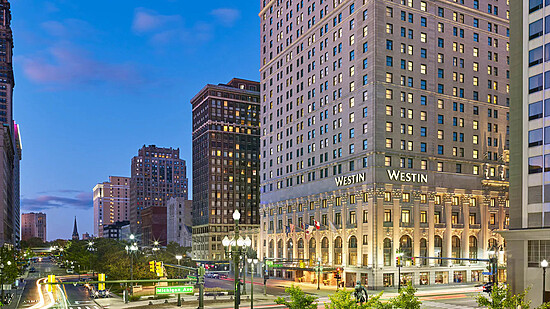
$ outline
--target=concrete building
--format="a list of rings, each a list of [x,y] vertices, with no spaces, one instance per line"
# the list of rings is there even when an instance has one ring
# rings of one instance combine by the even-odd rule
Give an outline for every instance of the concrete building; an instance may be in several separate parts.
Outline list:
[[[241,216],[240,224],[242,233],[251,235],[254,249],[258,246],[259,206],[259,115],[260,111],[259,100],[259,83],[235,78],[227,84],[207,85],[192,98],[193,128],[193,247],[193,259],[204,261],[216,261],[225,260],[225,254],[222,242],[223,238],[233,233],[234,225],[232,215],[235,209],[239,209]]]
[[[102,233],[104,238],[109,238],[119,240],[123,240],[128,241],[130,233],[129,232],[129,228],[130,222],[126,220],[124,221],[118,221],[108,225],[104,225],[103,227],[103,231]]]
[[[510,230],[502,233],[506,239],[508,282],[514,293],[519,293],[530,287],[527,297],[532,301],[532,305],[537,306],[542,303],[542,282],[546,279],[546,301],[550,301],[550,275],[543,279],[543,272],[540,268],[542,259],[550,260],[550,188],[548,184],[550,167],[550,127],[546,125],[550,115],[550,73],[545,70],[550,58],[550,38],[548,24],[549,19],[548,2],[533,0],[512,0],[510,9],[513,13],[510,21],[511,39],[514,43],[511,48],[511,79],[510,160]]]
[[[503,245],[503,238],[494,231],[508,228],[508,47],[508,6],[506,1],[358,0],[262,1],[261,18],[261,236],[260,257],[295,260],[271,272],[272,276],[315,281],[314,267],[319,259],[325,268],[322,280],[335,285],[332,269],[342,268],[345,284],[352,287],[357,279],[372,287],[396,286],[398,280],[416,285],[482,281],[486,263],[419,259],[414,266],[412,257],[488,258],[488,249]],[[399,280],[396,253],[404,254]],[[305,233],[306,225],[320,227]]]
[[[28,240],[35,237],[42,239],[42,241],[47,242],[47,237],[46,230],[47,232],[46,219],[46,213],[36,213],[32,212],[30,213],[23,213],[21,216],[21,230],[22,240]]]
[[[168,200],[172,197],[179,197],[188,198],[188,183],[186,175],[186,166],[185,161],[179,158],[179,149],[157,147],[154,145],[144,146],[138,150],[138,155],[132,158],[131,168],[130,191],[130,225],[131,231],[139,236],[142,232],[142,211],[149,207],[165,207]],[[166,240],[166,220],[163,227],[164,233],[163,239]],[[141,237],[142,241],[146,243],[152,240],[145,237]],[[155,236],[162,234],[162,231],[154,232]],[[154,211],[161,213],[161,210]],[[166,215],[166,209],[163,214]]]
[[[184,247],[191,247],[192,237],[192,201],[181,198],[171,198],[167,204],[167,243],[175,242]]]
[[[98,183],[93,189],[94,228],[94,233],[99,237],[103,237],[103,226],[112,224],[118,221],[128,221],[130,216],[129,213],[129,199],[130,177],[110,176],[108,182]]]
[[[10,2],[6,0],[0,0],[0,50],[0,162],[0,181],[3,185],[3,190],[0,190],[0,245],[17,245],[20,237],[20,216],[19,177],[20,173],[19,166],[19,162],[21,159],[21,140],[19,127],[15,123],[13,117],[13,90],[15,83],[14,78],[12,61],[13,53],[13,38],[11,28],[11,19]]]

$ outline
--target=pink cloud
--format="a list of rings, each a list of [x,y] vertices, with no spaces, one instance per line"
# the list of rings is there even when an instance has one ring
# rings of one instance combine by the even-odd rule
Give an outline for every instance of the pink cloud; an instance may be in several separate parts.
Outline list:
[[[23,71],[28,78],[36,83],[60,85],[105,82],[121,84],[132,84],[137,82],[140,78],[134,67],[128,64],[117,64],[100,61],[95,59],[85,51],[76,48],[66,47],[54,47],[49,49],[46,56],[38,57],[22,57]]]
[[[136,8],[132,25],[133,32],[140,33],[149,32],[161,29],[162,28],[171,24],[176,24],[181,22],[181,16],[177,15],[162,15],[155,11],[144,9],[146,8]]]

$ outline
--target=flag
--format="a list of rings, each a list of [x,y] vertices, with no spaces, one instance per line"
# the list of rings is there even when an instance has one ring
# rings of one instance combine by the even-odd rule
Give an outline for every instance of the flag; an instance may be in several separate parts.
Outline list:
[[[295,225],[294,224],[290,224],[290,231],[291,233],[295,233]]]
[[[331,232],[337,232],[336,228],[331,220],[329,223],[330,224],[330,228]]]
[[[288,226],[284,227],[286,228],[286,231],[287,237],[290,232],[290,227]]]
[[[320,223],[316,220],[314,220],[314,224],[316,229],[319,230],[320,228]]]
[[[305,229],[303,221],[300,225],[300,227],[302,230],[306,230]]]
[[[307,224],[306,225],[305,237],[307,241],[310,236],[311,238],[312,231],[314,230],[314,226],[312,224],[311,226]]]

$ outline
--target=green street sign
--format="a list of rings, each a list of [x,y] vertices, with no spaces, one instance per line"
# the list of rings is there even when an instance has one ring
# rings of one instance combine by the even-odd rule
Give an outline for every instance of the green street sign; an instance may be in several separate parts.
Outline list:
[[[190,279],[197,279],[197,277],[196,276],[188,275],[187,278]]]
[[[193,293],[194,293],[194,286],[162,286],[164,287],[157,286],[155,290],[157,291],[155,291],[157,295],[168,294]]]
[[[283,267],[283,264],[273,264],[272,267],[275,268],[279,268]]]
[[[273,261],[269,260],[267,260],[266,263],[267,266],[273,266]]]

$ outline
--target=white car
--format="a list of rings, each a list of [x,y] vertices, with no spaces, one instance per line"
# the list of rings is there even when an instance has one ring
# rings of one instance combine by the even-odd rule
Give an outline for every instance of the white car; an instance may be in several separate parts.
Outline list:
[[[70,268],[67,268],[66,272],[69,274],[74,274],[74,269]]]

